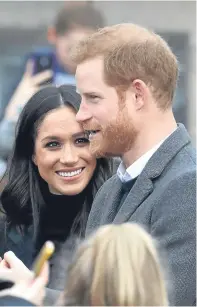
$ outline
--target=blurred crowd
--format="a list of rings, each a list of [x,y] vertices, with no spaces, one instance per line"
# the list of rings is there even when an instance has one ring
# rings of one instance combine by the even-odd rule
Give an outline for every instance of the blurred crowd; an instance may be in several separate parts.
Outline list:
[[[23,60],[23,63],[14,78],[13,84],[9,85],[8,91],[3,98],[3,102],[0,109],[0,132],[1,136],[0,143],[0,176],[2,176],[6,168],[6,162],[11,153],[15,137],[15,127],[20,113],[24,105],[35,92],[43,85],[53,83],[57,85],[68,84],[75,84],[75,66],[72,62],[70,52],[73,44],[87,36],[98,28],[104,26],[103,18],[101,13],[88,4],[86,5],[80,2],[76,5],[70,4],[70,5],[62,8],[56,17],[53,25],[49,26],[47,33],[47,38],[50,46],[38,46],[29,52]]]
[[[170,45],[158,35],[140,25],[128,23],[106,26],[104,15],[91,1],[68,1],[59,11],[46,31],[47,45],[31,46],[28,53],[24,56],[6,91],[1,95],[0,118],[0,306],[13,306],[59,305],[68,306],[139,306],[196,305],[195,254],[196,170],[195,151],[188,129],[187,111],[182,103],[186,95],[179,80],[180,64]],[[51,258],[43,263],[37,275],[34,269],[35,262],[46,241],[54,242],[55,251]]]

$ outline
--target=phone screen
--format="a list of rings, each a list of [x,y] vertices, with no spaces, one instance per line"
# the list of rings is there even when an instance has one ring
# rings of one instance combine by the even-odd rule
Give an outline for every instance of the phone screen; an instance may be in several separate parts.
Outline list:
[[[46,70],[53,70],[54,61],[53,56],[54,55],[48,55],[34,54],[33,56],[32,54],[33,64],[34,62],[34,67],[33,74],[35,75],[42,72]],[[44,82],[40,85],[44,85],[53,83],[53,77],[51,78],[45,82]]]

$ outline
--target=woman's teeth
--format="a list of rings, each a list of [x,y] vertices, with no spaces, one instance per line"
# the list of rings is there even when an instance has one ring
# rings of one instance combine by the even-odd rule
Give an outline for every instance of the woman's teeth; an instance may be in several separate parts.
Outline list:
[[[57,172],[58,174],[59,175],[63,177],[72,177],[77,175],[81,173],[83,169],[82,168],[76,171],[68,172]]]

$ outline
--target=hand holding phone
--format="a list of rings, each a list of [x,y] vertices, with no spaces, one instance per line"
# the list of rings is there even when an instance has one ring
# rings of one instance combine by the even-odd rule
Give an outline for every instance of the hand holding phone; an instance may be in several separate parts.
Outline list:
[[[26,70],[21,80],[10,101],[6,109],[5,114],[5,118],[14,122],[16,122],[21,111],[24,106],[28,101],[40,88],[40,84],[45,84],[52,78],[53,74],[54,73],[50,70],[46,70],[41,72],[34,75],[34,64],[32,60],[29,60],[26,66]]]

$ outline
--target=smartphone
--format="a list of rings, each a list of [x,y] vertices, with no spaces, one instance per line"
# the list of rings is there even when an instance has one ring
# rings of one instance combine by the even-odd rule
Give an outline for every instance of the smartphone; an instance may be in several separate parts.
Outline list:
[[[55,250],[55,246],[54,246],[53,242],[49,241],[46,241],[39,253],[35,260],[33,265],[33,269],[32,269],[35,274],[35,277],[39,276],[40,272],[41,272],[46,261],[51,257]]]
[[[33,62],[33,66],[34,66],[33,70],[33,74],[35,75],[42,72],[46,70],[53,70],[54,68],[54,58],[53,54],[46,54],[48,55],[42,54],[32,54],[31,59],[32,57]],[[54,82],[53,77],[50,78],[50,79],[45,82],[39,85],[45,85],[50,84]]]

